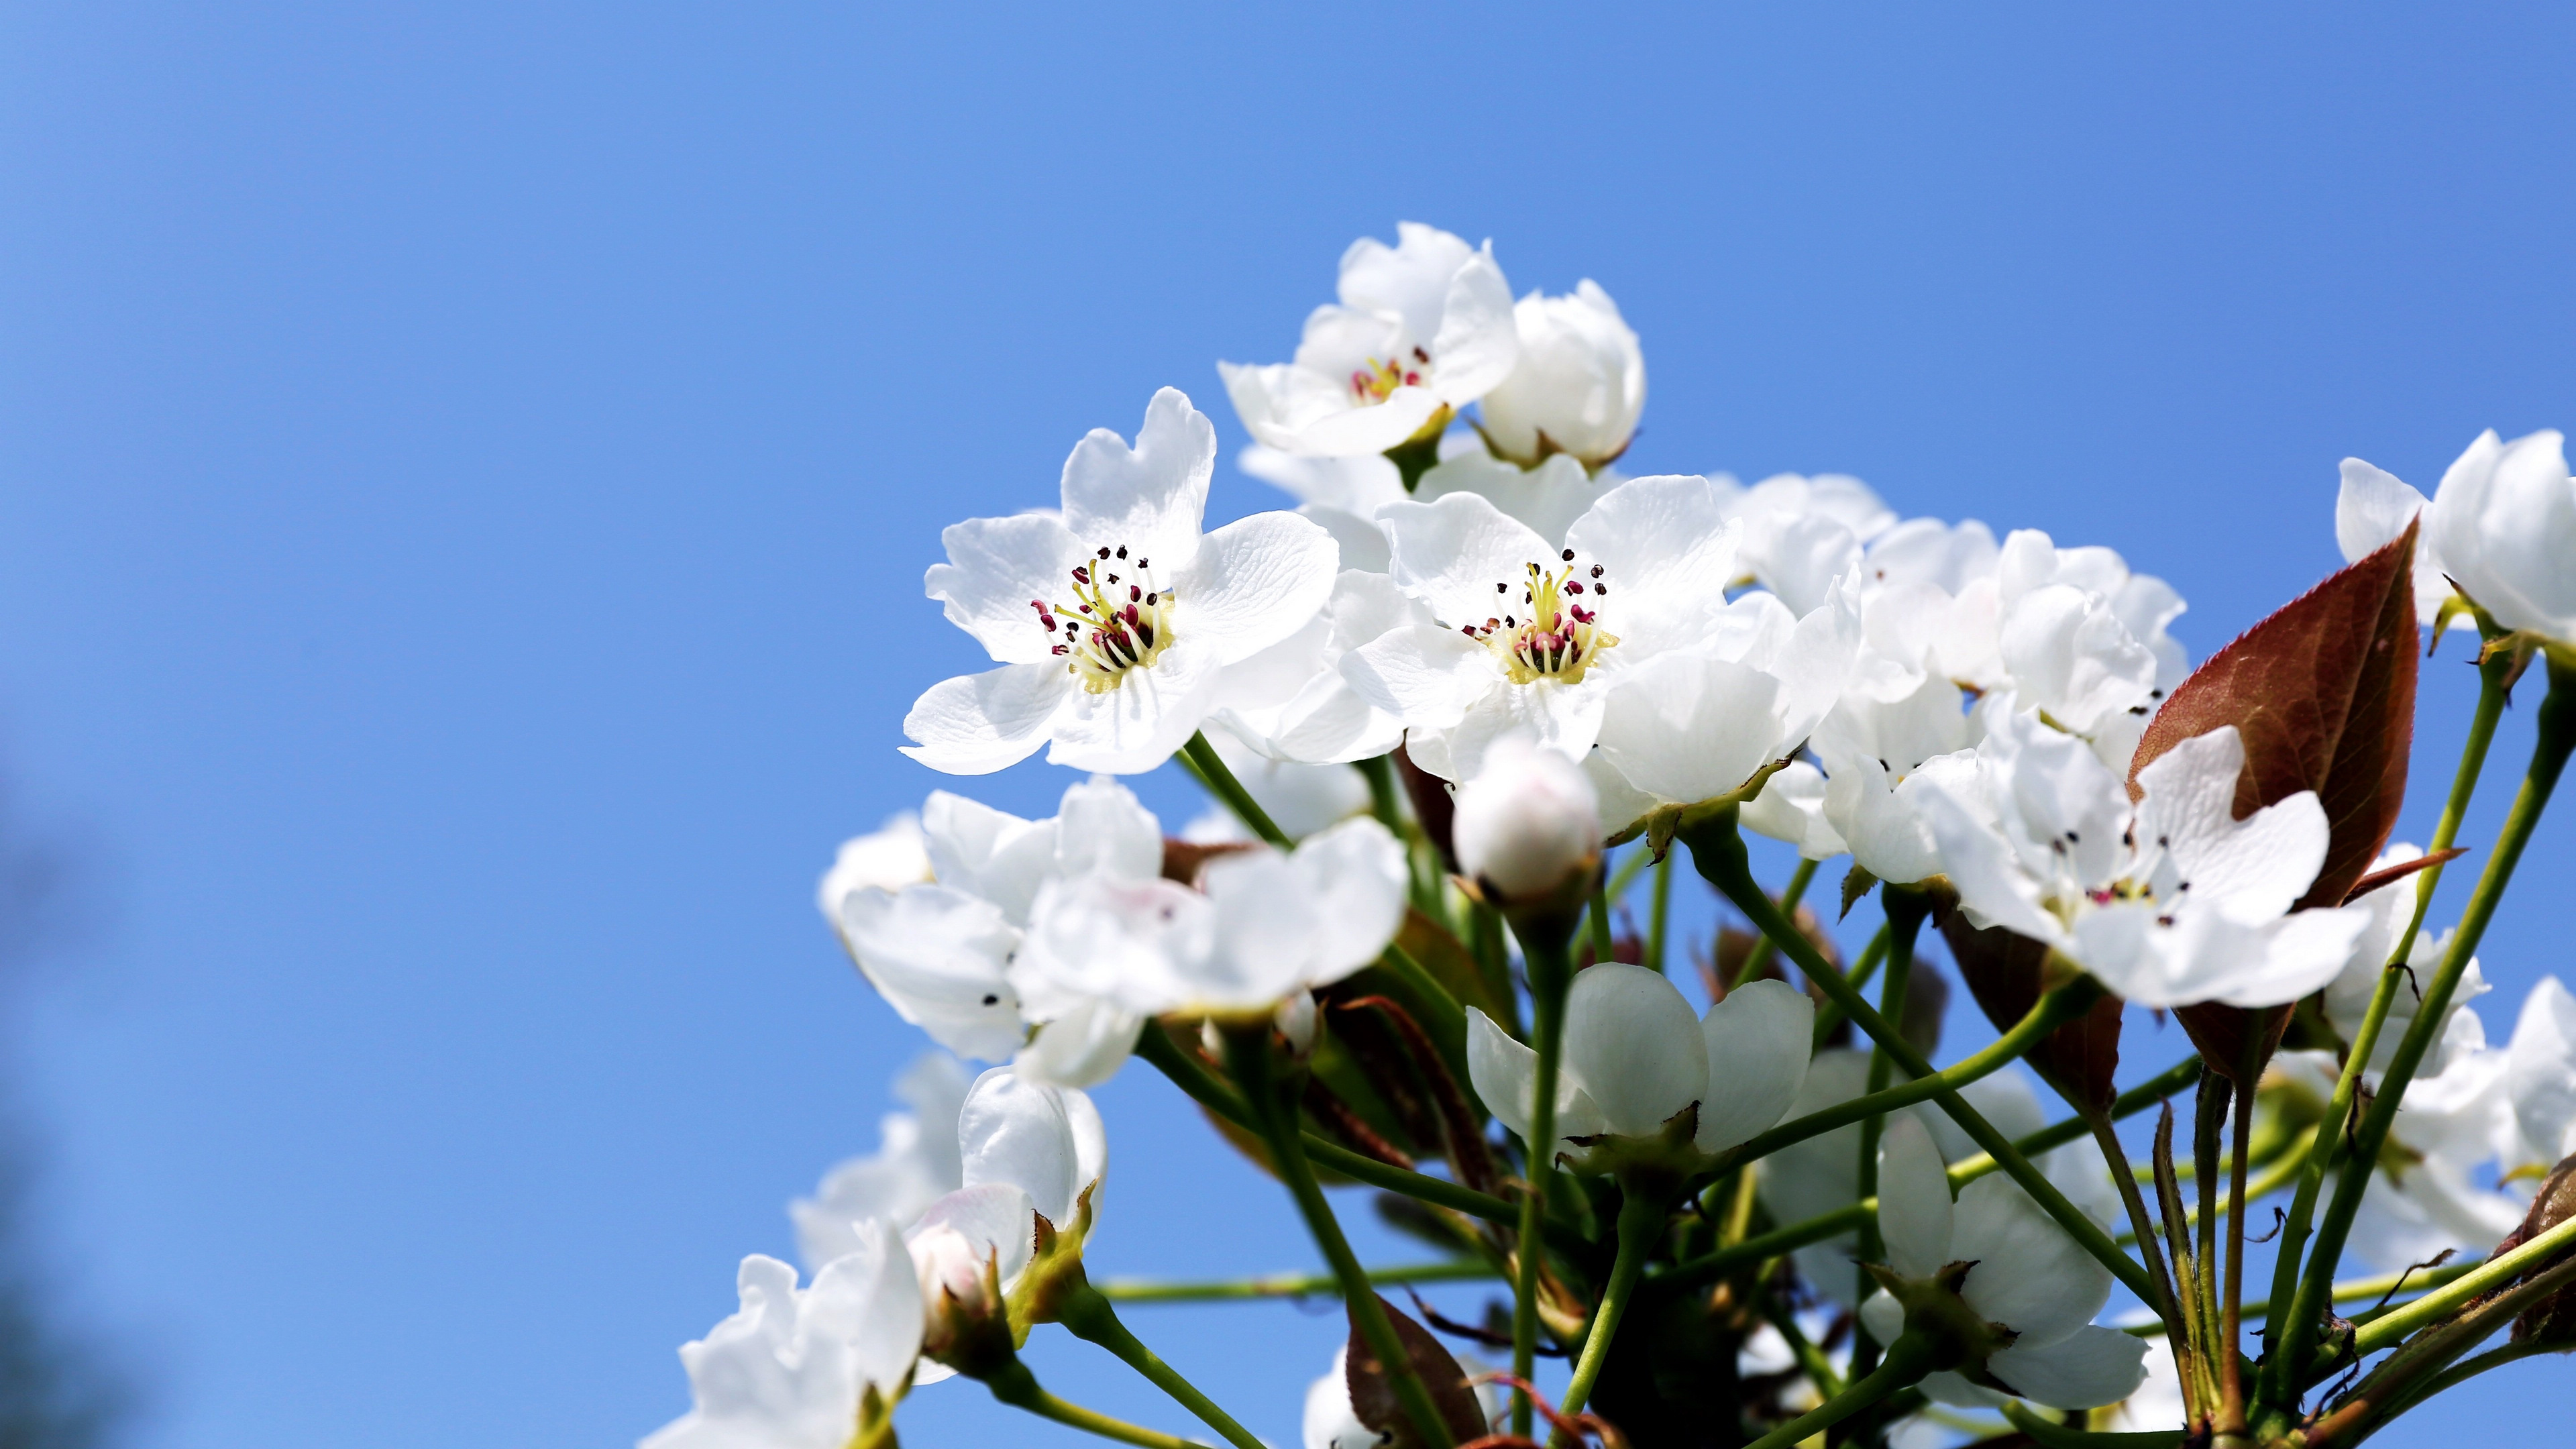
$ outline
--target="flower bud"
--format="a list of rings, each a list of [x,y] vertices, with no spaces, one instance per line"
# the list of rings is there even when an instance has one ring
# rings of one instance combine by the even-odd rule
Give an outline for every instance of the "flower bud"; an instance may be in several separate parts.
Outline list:
[[[1587,888],[1599,862],[1604,834],[1594,787],[1582,770],[1564,756],[1522,738],[1499,741],[1487,754],[1483,771],[1458,791],[1452,832],[1461,871],[1499,907],[1538,902]]]
[[[1572,295],[1546,297],[1534,292],[1517,303],[1514,314],[1520,340],[1519,359],[1513,371],[1481,400],[1484,431],[1496,449],[1529,466],[1556,452],[1569,453],[1590,468],[1602,466],[1626,451],[1645,398],[1645,372],[1638,340],[1607,293],[1587,278]]]

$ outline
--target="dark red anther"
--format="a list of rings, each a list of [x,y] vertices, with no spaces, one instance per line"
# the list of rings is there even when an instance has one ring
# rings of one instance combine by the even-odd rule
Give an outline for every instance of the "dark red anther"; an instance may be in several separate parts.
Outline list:
[[[1571,562],[1575,559],[1575,552],[1569,548],[1562,551],[1560,556],[1562,561]]]
[[[1122,616],[1129,624],[1133,625],[1139,623],[1139,611],[1136,605],[1132,603],[1122,611]]]
[[[1071,575],[1076,582],[1087,585],[1091,580],[1087,568],[1083,566],[1077,566],[1071,570]]]
[[[1130,590],[1131,603],[1142,598],[1142,592],[1140,586],[1131,585]]]
[[[1581,595],[1584,591],[1584,585],[1578,581],[1568,581],[1564,590],[1571,595]]]

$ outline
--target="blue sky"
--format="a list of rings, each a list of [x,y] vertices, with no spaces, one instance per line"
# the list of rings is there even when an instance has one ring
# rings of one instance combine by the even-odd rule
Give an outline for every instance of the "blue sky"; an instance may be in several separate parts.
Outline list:
[[[79,846],[95,929],[21,1045],[54,1162],[45,1213],[61,1279],[151,1390],[143,1445],[620,1445],[686,1404],[673,1348],[728,1310],[736,1258],[790,1246],[782,1202],[873,1136],[889,1078],[918,1043],[849,973],[809,903],[832,846],[942,782],[893,753],[910,699],[978,658],[918,589],[943,523],[1047,502],[1065,450],[1093,425],[1131,432],[1158,384],[1188,388],[1239,444],[1212,362],[1283,357],[1349,239],[1419,218],[1494,244],[1517,290],[1600,280],[1643,336],[1652,378],[1638,469],[1853,471],[1901,508],[2115,545],[2192,601],[2176,631],[2199,657],[2332,568],[2335,462],[2359,454],[2427,488],[2476,431],[2565,426],[2574,414],[2566,11],[2548,7],[1459,7],[1374,10],[520,6],[0,6],[0,744],[39,816]],[[1103,1094],[1117,1164],[1099,1269],[1206,1274],[1305,1266],[1286,1204],[1209,1141],[1161,1083],[1132,1070]],[[1276,1438],[1336,1337],[1331,1317],[1277,1306],[1138,1311],[1136,1329]],[[2530,981],[2575,967],[2543,896],[2576,862],[2563,807],[2483,951],[2500,1035]],[[2576,1381],[2549,1359],[2384,1442],[2527,1428]],[[1051,1442],[950,1383],[905,1406],[907,1443]],[[1044,1343],[1039,1372],[1109,1410],[1179,1421],[1092,1349]],[[2448,776],[2472,680],[2450,659],[2426,668],[2419,801]],[[977,786],[994,803],[1042,814],[1067,777],[1030,764]],[[2484,845],[2529,739],[2525,704],[2464,838]],[[1276,506],[1264,485],[1227,474],[1216,515]],[[2160,1067],[2182,1043],[2133,1020],[2133,1061]],[[1178,780],[1142,787],[1171,816],[1193,808]]]

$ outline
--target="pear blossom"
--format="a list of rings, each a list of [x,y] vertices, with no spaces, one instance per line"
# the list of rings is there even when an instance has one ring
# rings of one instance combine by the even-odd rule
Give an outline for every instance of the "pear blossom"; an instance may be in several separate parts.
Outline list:
[[[1547,297],[1533,291],[1514,305],[1519,354],[1513,371],[1483,397],[1481,429],[1495,449],[1518,463],[1531,464],[1561,453],[1594,467],[1615,459],[1628,447],[1644,403],[1647,379],[1638,340],[1607,292],[1587,278],[1569,296]]]
[[[918,813],[906,811],[890,817],[878,830],[851,838],[839,848],[834,863],[818,882],[818,901],[827,919],[837,917],[840,899],[855,891],[872,888],[890,891],[936,879]]]
[[[1974,745],[1982,731],[1980,717],[1965,710],[1959,688],[1948,679],[1927,673],[1909,693],[1882,701],[1857,688],[1844,694],[1817,729],[1810,746],[1827,768],[1821,808],[1829,827],[1848,847],[1856,863],[1879,879],[1909,885],[1942,872],[1941,854],[1922,804],[1923,794],[1945,782],[1953,789],[1968,787],[1975,774]]]
[[[1757,583],[1781,597],[1793,613],[1803,614],[1823,603],[1825,591],[1860,559],[1862,546],[1896,522],[1896,515],[1859,479],[1837,473],[1808,477],[1784,472],[1747,487],[1728,474],[1711,477],[1722,515],[1742,525],[1737,581]]]
[[[1248,432],[1259,442],[1291,454],[1336,457],[1382,453],[1445,425],[1452,413],[1485,395],[1511,372],[1520,349],[1509,288],[1488,244],[1472,250],[1462,239],[1426,224],[1403,222],[1394,248],[1370,237],[1355,241],[1341,259],[1337,304],[1321,305],[1308,318],[1293,362],[1260,366],[1219,362],[1219,373]]]
[[[1604,961],[1577,972],[1567,996],[1553,1154],[1583,1163],[1597,1137],[1653,1138],[1686,1109],[1698,1108],[1690,1145],[1701,1154],[1721,1153],[1779,1122],[1796,1097],[1808,1071],[1807,1046],[1815,1009],[1807,996],[1782,982],[1759,981],[1740,986],[1700,1016],[1662,974],[1624,963]],[[1527,1142],[1535,1109],[1536,1055],[1472,1006],[1468,1011],[1468,1063],[1473,1087],[1498,1120]]]
[[[799,1290],[796,1269],[771,1257],[746,1256],[738,1274],[739,1310],[679,1351],[696,1400],[690,1412],[643,1439],[638,1449],[848,1449],[860,1429],[863,1406],[872,1390],[880,1413],[890,1409],[912,1380],[924,1333],[923,1304],[912,1261],[888,1222],[874,1220],[855,1225],[851,1251],[819,1269],[810,1286]]]
[[[1345,569],[1337,578],[1323,610],[1301,630],[1232,669],[1231,702],[1214,717],[1223,728],[1209,738],[1228,733],[1259,755],[1285,764],[1344,764],[1388,754],[1403,741],[1403,721],[1358,689],[1341,673],[1340,663],[1351,651],[1395,629],[1430,623],[1431,615],[1384,574]]]
[[[885,1114],[880,1120],[880,1146],[874,1154],[847,1159],[827,1170],[813,1197],[797,1199],[789,1205],[802,1261],[810,1273],[855,1250],[858,1226],[864,1221],[910,1222],[939,1198],[963,1186],[963,1162],[956,1125],[973,1080],[961,1063],[943,1052],[922,1053],[895,1081],[894,1092],[912,1110]]]
[[[1097,1001],[1136,1016],[1267,1011],[1294,995],[1339,981],[1377,959],[1402,923],[1409,880],[1404,848],[1376,819],[1362,817],[1326,828],[1284,853],[1265,846],[1216,857],[1202,867],[1197,891],[1162,878],[1136,880],[1107,875],[1055,878],[1042,887],[1011,979],[1023,998],[1041,1010],[1060,1000]]]
[[[933,1203],[902,1233],[931,1319],[926,1351],[938,1355],[950,1346],[942,1337],[957,1332],[957,1321],[1000,1313],[1003,1305],[986,1300],[995,1284],[1006,1299],[1033,1260],[1038,1218],[1060,1233],[1073,1233],[1085,1208],[1096,1215],[1108,1156],[1104,1126],[1088,1095],[1027,1080],[1008,1067],[995,1067],[977,1079],[958,1112],[961,1186]],[[925,1384],[950,1376],[943,1364],[924,1363],[915,1380]]]
[[[1287,512],[1260,513],[1202,535],[1201,525],[1216,447],[1213,427],[1179,391],[1167,388],[1154,395],[1133,448],[1112,432],[1097,429],[1075,447],[1063,471],[1060,509],[961,522],[942,533],[949,560],[928,570],[924,587],[1003,667],[945,681],[923,694],[905,720],[909,756],[951,774],[980,774],[1007,767],[1047,744],[1052,763],[1131,774],[1160,766],[1227,700],[1227,670],[1308,624],[1329,594],[1337,567],[1337,547],[1324,528]]]
[[[2354,1042],[2398,942],[2412,916],[2422,880],[2409,875],[2389,883],[2350,903],[2367,911],[2367,922],[2340,973],[2323,988],[2321,1005],[2328,1024],[2348,1042]],[[2418,990],[2447,953],[2452,933],[2423,930],[2415,936],[2406,964],[2413,969],[2416,987],[2401,986],[2393,995],[2367,1068],[2374,1072],[2386,1069],[2421,1006]],[[2444,1034],[2435,1040],[2445,1050],[2451,1040],[2448,1016],[2491,989],[2473,956],[2448,999]],[[2371,865],[2374,873],[2421,857],[2421,850],[2401,842],[2386,849]],[[2428,1075],[2444,1070],[2441,1058],[2427,1058],[2420,1071]]]
[[[1398,628],[1344,656],[1341,670],[1363,697],[1405,720],[1410,757],[1427,771],[1455,781],[1474,776],[1486,747],[1505,733],[1525,732],[1579,760],[1600,733],[1607,694],[1617,675],[1666,650],[1702,643],[1728,605],[1716,583],[1732,573],[1735,530],[1720,517],[1708,482],[1694,475],[1633,479],[1599,496],[1555,547],[1475,493],[1390,505],[1380,514],[1393,545],[1393,578],[1428,608],[1435,621]]]
[[[2566,649],[2576,645],[2576,481],[2570,478],[2560,431],[2542,429],[2506,444],[2491,430],[2481,434],[2444,474],[2425,519],[2431,547],[2454,585],[2507,630],[2530,631]]]
[[[1058,817],[1033,822],[945,792],[934,792],[923,807],[923,845],[936,879],[895,889],[872,885],[830,894],[847,881],[827,875],[825,910],[862,973],[900,1014],[953,1052],[990,1061],[1017,1060],[1036,1076],[1067,1086],[1097,1085],[1122,1062],[1141,1022],[1091,1001],[1056,997],[1042,1013],[1024,1005],[1009,973],[1042,884],[1066,876],[1136,882],[1160,876],[1163,846],[1160,825],[1124,787],[1104,777],[1067,788]]]
[[[2357,457],[2342,460],[2335,521],[2338,546],[2348,564],[2357,562],[2397,538],[2429,505],[2423,494],[2394,475]],[[2448,569],[2436,551],[2430,528],[2419,530],[2411,558],[2411,579],[2419,626],[2431,627],[2441,620],[2444,606],[2455,596]],[[2447,628],[2475,630],[2475,619],[2464,612],[2450,616]]]
[[[2008,1176],[1992,1173],[1969,1182],[1953,1203],[1938,1149],[1921,1121],[1898,1117],[1887,1124],[1882,1147],[1878,1214],[1891,1268],[1906,1279],[1929,1279],[1950,1265],[1967,1265],[1958,1293],[1979,1317],[2014,1334],[2008,1345],[1987,1355],[1976,1376],[1946,1369],[1927,1376],[1920,1387],[1936,1401],[1967,1405],[1995,1402],[1978,1378],[2023,1398],[2061,1409],[2088,1408],[2124,1400],[2145,1380],[2143,1340],[2090,1322],[2108,1301],[2113,1275],[2091,1257]],[[1881,1342],[1892,1342],[1904,1329],[1904,1314],[1896,1300],[1881,1290],[1861,1306],[1862,1321]]]
[[[1559,754],[1540,748],[1524,737],[1501,740],[1486,756],[1485,768],[1457,793],[1450,834],[1462,874],[1509,901],[1541,899],[1584,886],[1598,866],[1604,835],[1595,789],[1583,771]]]
[[[2232,806],[2245,751],[2232,725],[2186,741],[2139,772],[2144,799],[2132,807],[2124,782],[2082,742],[1998,701],[1977,752],[1975,779],[1956,789],[1937,782],[1924,800],[1944,863],[1970,921],[1981,927],[2001,926],[2053,948],[2127,999],[2159,1008],[2212,1000],[2249,1008],[2293,1001],[2321,987],[2341,971],[2370,914],[2358,906],[2290,911],[2324,862],[2329,826],[2314,792],[2300,792],[2237,821]]]

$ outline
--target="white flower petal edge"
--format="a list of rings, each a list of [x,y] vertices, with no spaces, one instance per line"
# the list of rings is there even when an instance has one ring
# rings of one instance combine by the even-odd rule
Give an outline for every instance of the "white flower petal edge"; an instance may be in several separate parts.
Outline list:
[[[1261,513],[1202,535],[1200,528],[1216,446],[1213,428],[1180,392],[1158,391],[1132,448],[1108,430],[1096,430],[1076,446],[1064,469],[1060,511],[967,521],[942,533],[950,561],[927,571],[924,589],[1004,667],[944,681],[923,694],[905,721],[911,757],[949,773],[989,773],[1049,745],[1052,763],[1132,774],[1159,766],[1227,701],[1228,668],[1303,629],[1325,602],[1338,566],[1338,547],[1326,529],[1290,513]]]
[[[2576,550],[2576,480],[2570,480],[2560,432],[2545,429],[2505,443],[2492,430],[2482,434],[2445,473],[2425,519],[2431,547],[2456,585],[2507,629],[2533,631],[2562,644],[2576,644]]]
[[[1618,457],[1629,444],[1646,398],[1646,374],[1638,339],[1607,292],[1587,278],[1569,296],[1547,297],[1533,291],[1513,308],[1520,351],[1515,369],[1484,397],[1481,412],[1484,433],[1500,451],[1516,461],[1534,466],[1548,455],[1568,455],[1594,467]]]

